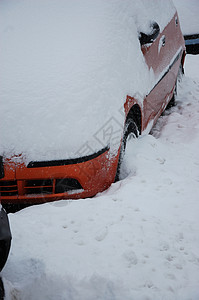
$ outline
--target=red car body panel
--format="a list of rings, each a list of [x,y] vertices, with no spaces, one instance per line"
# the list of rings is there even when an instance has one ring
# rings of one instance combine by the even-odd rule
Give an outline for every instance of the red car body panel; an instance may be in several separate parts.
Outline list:
[[[108,157],[108,150],[102,154],[95,158],[85,162],[73,164],[58,166],[37,167],[29,168],[23,163],[14,163],[9,160],[5,162],[5,170],[4,168],[5,175],[4,179],[0,181],[1,197],[2,203],[39,203],[61,199],[74,199],[90,197],[108,188],[114,180],[117,167],[117,157],[110,160]],[[77,180],[82,188],[62,193],[55,193],[56,185],[56,180],[59,180],[61,185],[65,177]],[[45,180],[51,179],[51,184],[46,185]],[[43,188],[48,188],[48,193],[42,193]],[[7,185],[3,184],[7,182]]]
[[[12,160],[4,159],[3,167],[4,169],[4,176],[0,181],[0,186],[1,200],[3,204],[14,203],[38,203],[63,199],[74,199],[90,197],[108,188],[114,181],[117,169],[118,162],[121,144],[120,144],[116,155],[111,157],[108,149],[91,159],[84,161],[84,159],[80,162],[55,165],[27,166],[19,158],[17,163]],[[149,68],[153,68],[157,81],[152,89],[144,100],[143,105],[136,99],[128,95],[124,107],[126,117],[135,104],[140,108],[141,116],[141,132],[145,130],[150,123],[154,124],[172,98],[174,91],[178,73],[180,66],[184,64],[185,48],[184,41],[176,13],[170,22],[153,43],[149,45],[142,46],[142,50],[147,64]],[[59,192],[59,185],[67,178],[73,180],[73,189],[62,193]],[[75,189],[77,181],[79,188]]]
[[[142,50],[149,68],[153,67],[153,69],[158,79],[156,85],[145,99],[144,103],[143,116],[143,120],[142,129],[145,130],[148,124],[152,119],[154,124],[157,119],[161,114],[173,96],[175,85],[177,79],[178,71],[184,57],[185,50],[184,41],[180,28],[179,22],[177,22],[178,17],[176,13],[172,20],[154,42],[151,47],[142,47]],[[165,45],[161,45],[164,39]]]

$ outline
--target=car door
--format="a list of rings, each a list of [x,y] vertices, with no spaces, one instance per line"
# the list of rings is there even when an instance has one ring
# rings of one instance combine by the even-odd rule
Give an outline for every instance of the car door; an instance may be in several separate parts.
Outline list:
[[[183,51],[183,39],[179,24],[177,13],[176,13],[167,25],[159,34],[155,40],[151,43],[142,45],[141,48],[147,64],[149,68],[153,70],[155,76],[155,80],[151,89],[146,97],[144,101],[144,110],[145,122],[144,127],[146,127],[150,120],[156,120],[170,100],[171,100],[174,89]]]

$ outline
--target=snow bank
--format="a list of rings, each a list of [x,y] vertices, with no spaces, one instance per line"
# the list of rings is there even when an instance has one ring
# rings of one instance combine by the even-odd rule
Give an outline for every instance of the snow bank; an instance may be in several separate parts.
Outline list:
[[[104,124],[113,117],[122,125],[124,121],[120,109],[122,108],[127,94],[134,95],[139,92],[141,98],[150,90],[154,80],[153,70],[148,70],[142,54],[137,36],[138,29],[146,28],[150,20],[157,20],[162,30],[176,11],[170,1],[151,1],[119,0],[83,0],[62,0],[58,2],[54,0],[0,0],[0,99],[1,103],[0,120],[0,152],[8,156],[23,153],[27,161],[76,157],[86,142],[90,142],[90,151],[93,152],[102,148],[101,143],[96,140],[94,136]]]
[[[142,136],[137,140],[129,140],[123,168],[129,175],[122,181],[112,184],[111,188],[91,199],[68,201],[61,201],[28,208],[9,216],[13,236],[11,252],[7,263],[2,273],[6,291],[6,300],[16,299],[25,300],[29,299],[58,300],[158,300],[162,299],[177,300],[199,300],[199,287],[198,283],[199,273],[199,225],[198,221],[199,201],[199,161],[197,149],[199,148],[199,79],[198,69],[199,56],[188,57],[185,72],[194,78],[185,77],[178,89],[177,105],[167,114],[160,118],[154,130],[152,135]]]

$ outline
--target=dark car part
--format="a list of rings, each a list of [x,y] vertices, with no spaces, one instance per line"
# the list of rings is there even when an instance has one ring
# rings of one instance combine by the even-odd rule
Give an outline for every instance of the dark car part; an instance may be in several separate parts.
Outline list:
[[[127,119],[124,130],[124,133],[122,142],[120,152],[118,163],[117,170],[115,178],[115,182],[119,181],[120,180],[121,164],[123,160],[125,152],[127,142],[129,137],[137,138],[138,137],[140,133],[137,125],[134,119],[130,118],[128,119]]]
[[[46,161],[31,161],[27,166],[27,168],[33,168],[58,166],[69,165],[76,164],[84,162],[86,162],[95,158],[96,158],[109,150],[109,148],[108,146],[93,154],[77,158],[73,159],[58,160]]]
[[[199,34],[195,34],[191,35],[185,35],[184,37],[185,41],[186,51],[188,54],[199,54]]]
[[[4,288],[3,282],[0,276],[0,300],[4,300],[5,293]]]
[[[150,33],[148,33],[140,32],[139,36],[140,44],[143,45],[151,43],[157,38],[160,32],[160,28],[158,24],[155,22],[151,22],[150,27],[151,30]]]
[[[6,211],[2,208],[1,207],[0,214],[0,271],[1,271],[5,264],[10,250],[11,240],[11,233],[8,219]]]

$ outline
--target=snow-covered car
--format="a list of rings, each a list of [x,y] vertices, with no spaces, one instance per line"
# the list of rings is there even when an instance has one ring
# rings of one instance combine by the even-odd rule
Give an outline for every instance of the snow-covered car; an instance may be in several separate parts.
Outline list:
[[[6,262],[10,250],[11,240],[11,233],[8,218],[6,212],[0,204],[0,271],[2,270]]]
[[[181,23],[182,27],[182,32],[184,36],[187,54],[199,54],[199,24],[198,20],[199,10],[199,4],[198,0],[174,0],[174,4],[176,5]]]
[[[108,188],[119,176],[121,162],[128,136],[148,133],[168,104],[174,101],[174,96],[179,70],[183,69],[185,54],[185,46],[177,13],[172,1],[158,0],[116,0],[76,0],[44,1],[34,0],[0,1],[0,75],[1,79],[0,92],[1,105],[0,118],[0,141],[1,167],[0,190],[2,204],[21,203],[36,203],[61,199],[71,199],[90,197]]]

